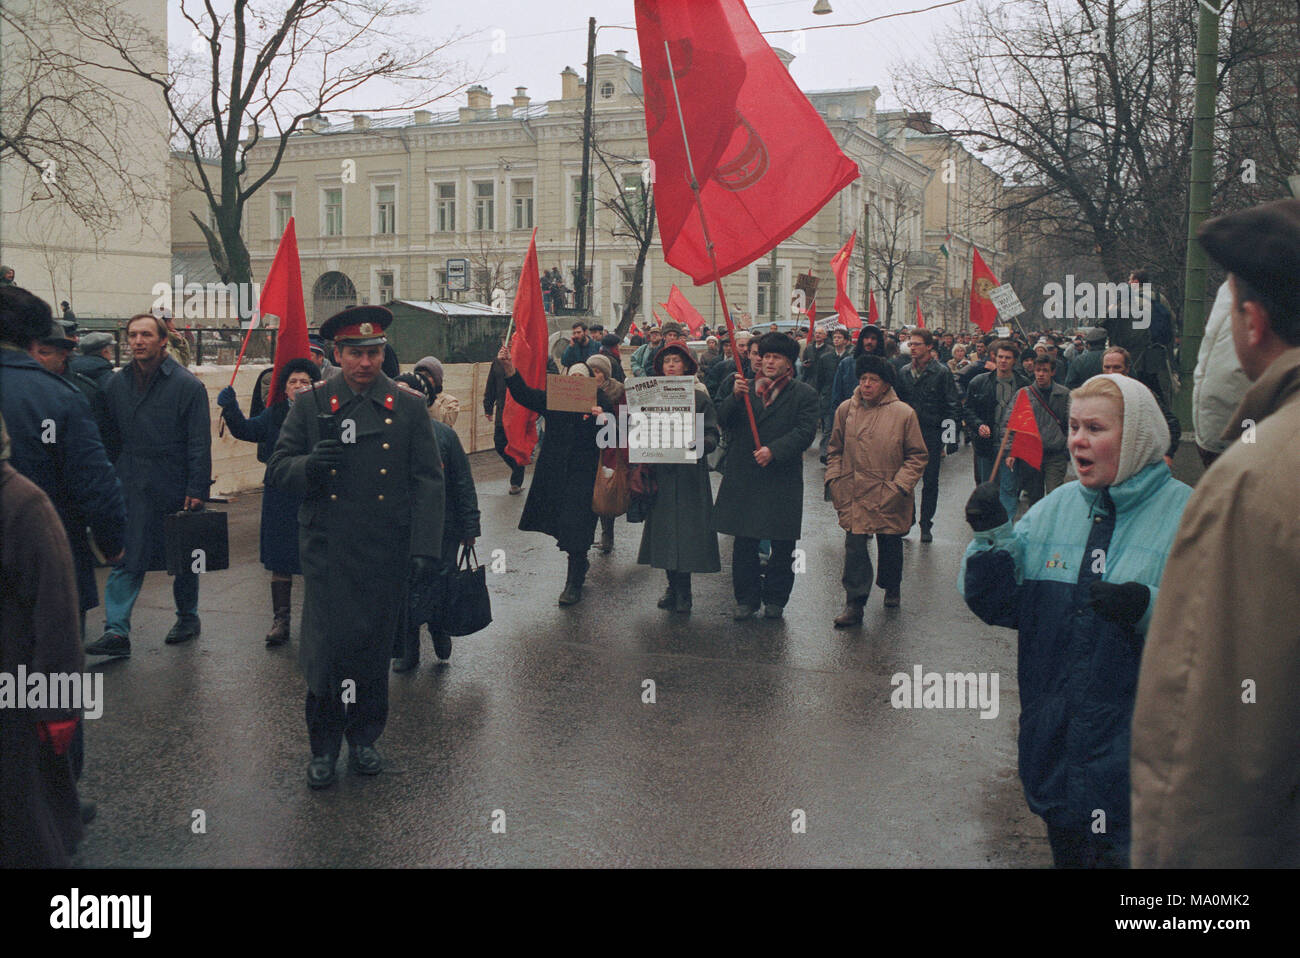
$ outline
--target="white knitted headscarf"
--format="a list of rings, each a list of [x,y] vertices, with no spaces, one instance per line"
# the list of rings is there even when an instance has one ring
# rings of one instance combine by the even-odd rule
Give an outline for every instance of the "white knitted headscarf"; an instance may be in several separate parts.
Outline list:
[[[1160,461],[1171,445],[1168,427],[1152,392],[1143,383],[1131,377],[1118,374],[1105,374],[1091,378],[1109,379],[1118,387],[1123,397],[1121,446],[1117,473],[1112,485],[1118,485],[1153,463]]]

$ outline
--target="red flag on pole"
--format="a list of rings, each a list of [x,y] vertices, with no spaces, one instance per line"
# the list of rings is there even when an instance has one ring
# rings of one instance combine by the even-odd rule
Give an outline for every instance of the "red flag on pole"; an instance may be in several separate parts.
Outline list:
[[[655,325],[661,329],[663,324],[662,318],[658,316],[657,311],[655,311],[652,306],[652,316],[655,321]]]
[[[310,346],[308,338],[301,271],[294,219],[290,216],[262,289],[259,301],[259,316],[276,315],[279,321],[271,385],[266,403],[270,407],[285,397],[280,381],[281,371],[290,360],[296,358],[310,358]]]
[[[916,301],[916,310],[917,328],[925,328],[925,324],[918,297]]]
[[[846,329],[859,329],[862,325],[861,318],[853,306],[847,288],[847,273],[849,261],[856,241],[856,229],[843,248],[832,258],[831,266],[836,282],[836,296],[834,305],[840,322]]]
[[[548,327],[542,299],[534,228],[528,251],[521,271],[512,313],[513,337],[510,344],[512,363],[527,385],[535,389],[544,389],[548,346]],[[507,440],[506,453],[520,465],[526,465],[537,442],[536,425],[538,414],[523,407],[507,392],[502,421]]]
[[[868,322],[872,325],[879,326],[879,316],[873,289],[869,291]]]
[[[629,335],[640,335],[640,331],[634,319],[630,326],[629,331]]]
[[[1035,469],[1041,468],[1043,450],[1042,443],[1027,388],[1021,389],[1017,395],[1006,427],[1012,436],[1008,456],[1016,459],[1023,460]]]
[[[673,283],[668,302],[659,304],[665,308],[673,319],[685,325],[693,338],[698,338],[705,323],[704,317],[687,301],[684,295],[677,286]]]
[[[649,153],[654,164],[654,189],[665,260],[701,285],[745,267],[791,235],[860,174],[857,166],[844,155],[826,125],[754,23],[741,0],[636,0],[636,23],[641,56]],[[695,204],[673,84],[674,80],[715,256],[712,262]]]
[[[984,332],[989,332],[997,323],[998,313],[988,294],[991,289],[999,285],[998,281],[980,255],[977,249],[973,249],[972,277],[970,301],[970,317],[972,322]]]
[[[812,345],[814,338],[814,333],[816,322],[816,315],[815,296],[809,303],[805,313],[809,320],[809,328],[806,343]]]

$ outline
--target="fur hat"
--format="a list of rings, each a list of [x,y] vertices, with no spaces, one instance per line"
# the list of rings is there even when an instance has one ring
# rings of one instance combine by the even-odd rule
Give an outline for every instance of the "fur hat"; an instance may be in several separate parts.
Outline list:
[[[769,353],[777,353],[787,358],[792,366],[797,362],[799,351],[799,345],[786,334],[769,332],[764,334],[759,338],[758,347],[760,357]]]
[[[32,341],[50,334],[53,323],[51,307],[46,302],[25,289],[15,286],[0,287],[0,339],[22,348],[26,349]]]
[[[298,357],[287,361],[280,371],[279,386],[281,392],[287,392],[286,386],[288,378],[295,372],[299,372],[307,374],[314,384],[322,378],[319,368],[314,361],[306,358]]]
[[[858,379],[868,373],[875,374],[891,387],[896,387],[896,370],[893,363],[881,356],[869,353],[863,353],[856,358],[855,365],[855,374]]]

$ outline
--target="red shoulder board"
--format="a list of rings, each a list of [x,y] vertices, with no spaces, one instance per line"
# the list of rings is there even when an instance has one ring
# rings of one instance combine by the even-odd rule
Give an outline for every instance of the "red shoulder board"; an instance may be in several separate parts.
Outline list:
[[[329,401],[331,412],[338,412],[340,407],[340,403],[337,395],[331,395]]]
[[[395,394],[386,394],[385,396],[383,406],[388,410],[393,410],[395,403]]]
[[[424,398],[424,394],[405,383],[400,382],[395,385],[403,391],[415,397],[422,399]],[[390,404],[388,408],[393,408]],[[393,397],[389,397],[390,401]]]

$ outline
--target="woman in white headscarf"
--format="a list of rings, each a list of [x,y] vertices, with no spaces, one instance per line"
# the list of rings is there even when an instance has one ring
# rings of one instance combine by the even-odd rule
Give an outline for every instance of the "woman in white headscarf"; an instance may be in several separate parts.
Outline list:
[[[1045,820],[1056,867],[1127,867],[1130,856],[1130,726],[1143,643],[1165,564],[1190,488],[1174,479],[1163,460],[1170,434],[1155,398],[1143,383],[1123,375],[1096,375],[1071,393],[1068,448],[1080,481],[1065,483],[1037,503],[1012,527],[994,482],[978,485],[965,509],[975,534],[962,563],[959,586],[969,607],[987,624],[1017,629],[1020,704],[1019,769],[1029,808]]]

